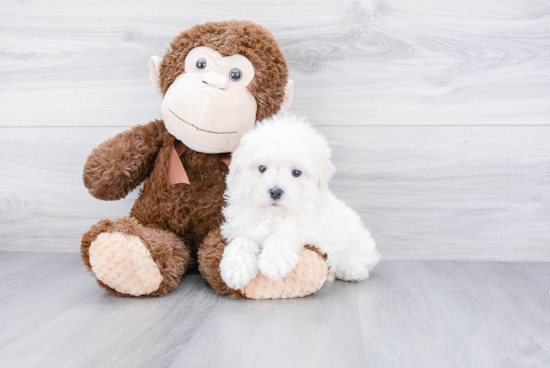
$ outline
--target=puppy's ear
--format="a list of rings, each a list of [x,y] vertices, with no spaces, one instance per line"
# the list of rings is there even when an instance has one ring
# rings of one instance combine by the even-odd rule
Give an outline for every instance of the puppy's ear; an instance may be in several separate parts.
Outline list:
[[[228,175],[232,176],[237,174],[239,173],[241,168],[237,161],[232,159],[231,163],[229,166],[229,173]]]
[[[329,158],[327,158],[323,160],[319,166],[319,171],[318,184],[320,189],[323,190],[328,188],[328,184],[331,179],[334,175],[336,171],[336,169],[332,162],[331,162]]]
[[[232,176],[238,174],[241,170],[242,165],[241,160],[241,154],[239,149],[236,149],[231,155],[231,161],[229,167],[229,174],[227,175]]]

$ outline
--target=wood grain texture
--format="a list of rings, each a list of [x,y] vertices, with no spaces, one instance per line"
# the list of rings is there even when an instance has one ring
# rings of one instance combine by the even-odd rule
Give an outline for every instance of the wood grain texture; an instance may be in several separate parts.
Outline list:
[[[336,367],[542,367],[550,365],[550,321],[548,280],[550,276],[550,263],[501,263],[402,261],[382,261],[369,280],[359,283],[331,282],[313,296],[294,300],[252,301],[232,300],[215,294],[198,275],[186,276],[175,292],[162,298],[132,299],[114,297],[97,287],[92,277],[85,273],[77,254],[4,253],[0,256],[0,366],[83,367],[111,366],[122,367]]]
[[[550,127],[373,127],[324,127],[319,130],[328,137],[334,149],[334,162],[338,171],[331,184],[332,191],[361,214],[364,222],[371,231],[385,259],[433,259],[550,261],[550,202]],[[82,169],[87,156],[96,145],[119,132],[122,128],[0,128],[0,250],[63,251],[78,252],[82,233],[102,218],[114,219],[128,214],[136,195],[135,191],[122,201],[106,202],[96,200],[88,194],[82,183]]]
[[[195,1],[53,0],[6,1],[0,2],[0,126],[129,126],[160,117],[160,96],[155,94],[148,79],[148,60],[153,55],[163,55],[172,38],[181,31],[197,23],[230,19],[250,19],[269,28],[278,40],[288,62],[296,88],[294,109],[323,125],[548,125],[550,120],[550,3],[543,1],[490,0],[440,1],[373,0],[259,1],[246,0],[236,1],[204,0],[198,6]]]

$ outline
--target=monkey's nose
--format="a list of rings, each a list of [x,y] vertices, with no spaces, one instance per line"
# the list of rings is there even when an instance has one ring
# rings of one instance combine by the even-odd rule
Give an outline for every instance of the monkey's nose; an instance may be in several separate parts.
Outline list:
[[[269,192],[272,199],[276,200],[280,199],[280,198],[284,192],[282,189],[276,188],[272,188],[274,189],[270,189]]]
[[[206,73],[203,78],[202,81],[207,84],[220,89],[225,89],[227,85],[228,81],[226,77],[212,70]]]

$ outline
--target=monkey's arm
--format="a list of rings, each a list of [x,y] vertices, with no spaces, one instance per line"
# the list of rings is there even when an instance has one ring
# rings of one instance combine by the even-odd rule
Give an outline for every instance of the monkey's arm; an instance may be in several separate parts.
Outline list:
[[[83,178],[85,186],[94,197],[104,200],[117,200],[123,198],[146,178],[163,143],[164,124],[162,120],[156,120],[145,125],[139,125],[120,133],[104,142],[94,149],[88,158],[84,168]]]

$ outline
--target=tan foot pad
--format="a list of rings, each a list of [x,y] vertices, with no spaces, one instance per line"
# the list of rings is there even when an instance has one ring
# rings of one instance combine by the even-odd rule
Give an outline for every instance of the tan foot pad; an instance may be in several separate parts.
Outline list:
[[[89,251],[89,258],[93,273],[99,280],[113,289],[121,293],[137,296],[149,294],[158,290],[163,278],[157,265],[151,256],[150,252],[139,237],[135,235],[130,235],[118,232],[111,233],[101,233],[97,237],[91,244]]]
[[[296,267],[289,275],[282,279],[275,281],[268,278],[260,272],[250,283],[240,290],[247,298],[254,299],[274,299],[295,298],[310,295],[319,290],[327,280],[327,266],[325,261],[318,253],[306,249],[301,253],[299,262]]]

